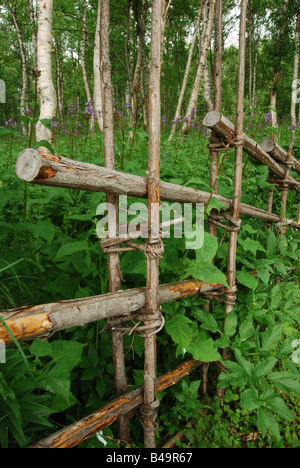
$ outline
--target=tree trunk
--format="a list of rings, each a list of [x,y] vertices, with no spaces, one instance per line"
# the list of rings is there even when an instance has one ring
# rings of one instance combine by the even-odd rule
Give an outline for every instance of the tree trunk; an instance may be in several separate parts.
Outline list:
[[[56,95],[52,79],[52,64],[51,60],[52,50],[52,32],[53,10],[53,0],[39,0],[38,6],[39,10],[37,41],[37,64],[40,75],[38,79],[38,91],[40,99],[40,119],[37,123],[36,128],[36,141],[46,140],[51,144],[53,144],[53,132],[43,125],[40,120],[43,119],[47,119],[51,120],[55,118],[57,102]],[[44,149],[45,153],[50,150]]]
[[[159,170],[160,166],[161,113],[161,48],[162,26],[162,7],[161,0],[152,0],[151,27],[151,44],[149,66],[149,153],[148,172],[148,217],[150,224],[147,245],[154,250],[162,247],[160,235],[160,174]],[[144,448],[155,448],[156,444],[155,437],[157,426],[155,422],[157,415],[157,406],[159,402],[156,397],[155,385],[156,381],[156,334],[150,331],[145,333],[144,376],[144,402],[141,408],[144,428]],[[145,321],[145,326],[151,326],[155,317],[159,312],[159,302],[158,298],[159,286],[159,257],[151,255],[146,255],[147,274],[146,303],[145,312],[149,317],[149,321]]]
[[[109,0],[101,0],[100,42],[100,64],[102,80],[103,98],[103,130],[105,166],[109,169],[115,169],[114,132],[113,111],[113,98],[111,78],[111,66],[109,54],[109,31],[110,23]],[[116,331],[112,330],[111,334],[113,355],[115,385],[117,397],[123,394],[128,390],[125,367],[123,336],[121,331]],[[117,253],[108,253],[109,291],[114,292],[121,290],[122,277],[120,263],[120,255]],[[118,212],[119,196],[112,194],[107,194],[108,238],[116,238],[118,235]],[[127,416],[121,416],[118,422],[120,439],[129,441],[129,424]]]
[[[298,13],[297,17],[295,37],[295,49],[294,66],[293,79],[292,92],[291,115],[291,121],[292,125],[297,126],[297,121],[296,108],[297,98],[296,91],[298,87],[299,62],[300,48],[300,13]]]
[[[212,90],[210,72],[209,73],[208,63],[206,62],[203,73],[204,82],[203,97],[208,111],[212,110],[214,108],[212,100]]]
[[[64,125],[64,87],[62,71],[62,65],[61,52],[60,41],[56,38],[55,45],[56,73],[56,79],[57,97],[58,109],[60,124],[62,128]]]
[[[16,0],[14,1],[12,6],[7,0],[5,4],[12,16],[18,39],[20,51],[22,72],[22,87],[20,101],[20,110],[21,116],[25,116],[25,111],[27,107],[27,97],[28,85],[27,64],[26,55],[24,43],[22,37],[22,33],[21,29],[17,15],[16,8]],[[23,133],[25,134],[27,129],[23,125]]]
[[[169,141],[171,141],[175,133],[176,129],[177,122],[179,121],[185,92],[188,78],[192,61],[192,59],[199,31],[200,25],[201,16],[202,12],[203,0],[201,0],[199,5],[198,14],[196,22],[193,36],[192,41],[190,47],[188,59],[187,63],[184,77],[180,93],[174,119],[172,123],[171,134],[170,132]]]
[[[204,30],[203,31],[201,43],[201,51],[199,63],[188,106],[186,113],[186,118],[183,124],[181,131],[182,134],[187,133],[188,129],[189,122],[192,118],[193,113],[196,110],[199,93],[203,77],[204,69],[207,60],[207,56],[210,43],[215,12],[215,0],[204,0],[203,11],[203,16],[204,18],[209,6],[209,12],[207,24],[203,26]]]
[[[89,85],[86,67],[85,56],[86,51],[87,31],[86,23],[87,21],[87,4],[86,0],[83,0],[83,16],[82,20],[83,30],[83,35],[81,49],[81,64],[83,76],[83,80],[86,94],[87,101],[87,105],[90,106],[93,104]],[[87,114],[87,118],[89,119],[89,127],[91,131],[94,131],[94,124],[95,120],[93,115]]]
[[[97,118],[98,125],[101,132],[103,131],[103,114],[102,116],[103,108],[103,102],[102,93],[103,93],[101,80],[100,61],[100,32],[101,10],[101,0],[98,0],[98,4],[97,15],[95,36],[94,47],[93,69],[94,71],[94,111]]]
[[[35,8],[34,5],[33,0],[28,0],[30,16],[30,22],[32,30],[32,44],[33,62],[33,66],[35,70],[37,67],[37,41],[36,22]]]

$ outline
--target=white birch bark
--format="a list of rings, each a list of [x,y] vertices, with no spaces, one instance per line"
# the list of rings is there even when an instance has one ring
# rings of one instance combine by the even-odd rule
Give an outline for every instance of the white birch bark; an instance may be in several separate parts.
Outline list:
[[[197,19],[196,21],[195,28],[191,44],[187,63],[185,73],[179,98],[175,115],[172,125],[171,132],[169,137],[169,141],[171,141],[175,133],[176,129],[177,122],[180,117],[182,106],[188,78],[192,61],[192,59],[197,38],[199,32],[200,24],[202,9],[202,0],[200,2]]]
[[[293,79],[292,92],[291,115],[291,121],[292,125],[297,125],[296,107],[297,99],[297,93],[296,93],[298,86],[299,63],[300,45],[300,13],[298,13],[297,18],[295,37],[295,46],[296,50],[295,51],[294,64]]]
[[[83,80],[87,99],[87,101],[91,106],[92,104],[92,99],[88,79],[86,66],[85,55],[86,51],[87,31],[86,27],[87,17],[87,4],[86,0],[83,0],[83,16],[82,20],[83,30],[83,34],[81,48],[81,64],[83,76]],[[89,127],[91,131],[94,131],[94,119],[93,115],[89,115]]]
[[[214,21],[215,9],[215,0],[204,0],[203,9],[203,19],[208,7],[209,2],[209,11],[207,25],[203,27],[203,31],[201,45],[201,53],[197,70],[196,76],[190,97],[189,103],[187,108],[186,115],[189,119],[184,121],[181,131],[181,133],[186,133],[188,128],[188,124],[192,117],[193,109],[196,109],[200,89],[203,77],[204,72],[204,68],[207,60],[207,55],[211,38],[212,30]]]
[[[27,95],[28,83],[27,68],[27,64],[25,48],[24,43],[22,37],[22,33],[21,29],[17,15],[16,8],[16,0],[15,0],[12,5],[7,1],[5,4],[12,16],[14,25],[16,30],[19,44],[21,60],[22,74],[22,87],[20,101],[20,111],[21,115],[25,115],[25,111],[27,106]],[[23,127],[23,133],[27,133],[25,127]]]
[[[96,26],[94,46],[93,70],[94,72],[94,110],[96,115],[99,128],[102,133],[103,130],[103,105],[102,92],[103,94],[102,87],[101,79],[100,60],[100,32],[101,10],[101,0],[98,0],[98,5]]]
[[[43,119],[50,119],[54,118],[56,114],[57,100],[52,78],[52,63],[51,59],[52,51],[52,33],[53,11],[53,0],[39,0],[38,5],[38,15],[37,50],[37,66],[40,73],[38,80],[38,92],[40,99],[40,115],[36,127],[36,137],[37,141],[45,140],[52,144],[53,142],[53,135],[51,130],[43,125],[40,120]]]
[[[33,0],[28,0],[30,16],[30,22],[32,30],[32,44],[33,64],[35,70],[37,67],[37,40],[36,25],[35,10]]]

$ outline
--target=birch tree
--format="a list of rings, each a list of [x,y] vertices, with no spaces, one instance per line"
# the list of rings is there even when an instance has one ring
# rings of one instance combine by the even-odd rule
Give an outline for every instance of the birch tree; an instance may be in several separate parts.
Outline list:
[[[96,27],[94,45],[93,69],[94,77],[94,110],[97,120],[99,128],[102,133],[103,129],[103,117],[102,113],[103,109],[102,90],[101,78],[100,61],[100,34],[101,26],[100,28],[101,16],[101,0],[98,0]]]
[[[56,114],[57,101],[56,92],[54,88],[52,77],[52,63],[51,59],[52,53],[52,33],[53,11],[53,0],[39,0],[38,5],[38,21],[37,44],[37,65],[39,73],[38,82],[38,92],[40,100],[40,115],[36,127],[36,137],[37,141],[45,140],[52,144],[53,142],[53,136],[52,131],[41,122],[44,119],[50,120],[54,118]]]
[[[86,52],[87,32],[87,25],[86,27],[87,19],[87,4],[86,0],[83,0],[83,14],[82,21],[83,33],[81,49],[81,64],[83,76],[83,80],[87,99],[88,105],[92,105],[92,100],[88,78],[86,66],[85,56]],[[94,131],[94,120],[93,116],[89,115],[90,119],[89,126],[91,131]]]
[[[20,111],[21,115],[25,115],[25,111],[27,107],[28,80],[27,67],[27,61],[25,47],[22,36],[22,32],[17,14],[17,4],[16,0],[12,2],[6,0],[5,5],[8,10],[12,16],[13,21],[15,29],[17,34],[20,52],[22,72],[22,87],[20,101]],[[26,132],[25,126],[22,131]]]
[[[193,113],[196,108],[201,85],[204,73],[204,69],[206,64],[208,51],[210,43],[213,25],[214,21],[215,9],[215,0],[204,0],[203,5],[203,19],[207,18],[208,9],[209,7],[209,12],[207,21],[203,20],[203,30],[201,42],[201,52],[198,66],[195,79],[190,98],[183,125],[181,131],[182,134],[187,133],[189,120],[191,120]]]
[[[291,115],[291,122],[293,126],[297,125],[296,107],[297,99],[297,90],[299,81],[298,78],[299,70],[300,38],[300,13],[298,13],[297,18],[295,36],[295,53],[294,62],[293,81],[292,88],[293,92],[292,92]]]
[[[203,0],[201,0],[199,5],[198,14],[191,43],[185,72],[181,89],[176,110],[174,119],[172,123],[171,134],[170,132],[169,141],[171,141],[175,133],[177,123],[180,117],[182,106],[187,84],[188,78],[190,71],[192,60],[193,55],[198,35],[199,31],[202,11],[202,4]]]

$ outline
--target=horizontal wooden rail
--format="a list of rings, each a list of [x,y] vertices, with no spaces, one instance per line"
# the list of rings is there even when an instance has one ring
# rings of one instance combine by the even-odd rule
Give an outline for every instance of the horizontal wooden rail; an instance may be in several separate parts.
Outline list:
[[[260,144],[261,148],[266,152],[270,154],[274,159],[280,163],[286,163],[288,155],[288,152],[281,147],[275,142],[271,139],[264,139]],[[300,173],[300,163],[293,155],[292,157],[292,161],[294,165],[294,169],[299,175]]]
[[[26,149],[19,154],[16,165],[16,174],[22,180],[36,184],[97,192],[113,193],[120,195],[125,195],[142,198],[147,198],[147,178],[125,173],[95,165],[72,160],[59,156],[55,156],[32,149]],[[211,197],[210,193],[166,182],[161,181],[160,186],[160,190],[161,200],[172,202],[185,203],[208,203]],[[277,223],[281,221],[280,216],[246,204],[240,203],[240,214],[273,223]],[[229,209],[232,204],[232,200],[214,193],[213,197],[219,200]],[[298,223],[292,221],[291,225],[295,228],[299,228]]]
[[[143,386],[140,386],[116,399],[103,407],[98,411],[36,443],[27,448],[71,448],[76,446],[99,431],[110,425],[117,420],[120,415],[127,413],[141,404],[143,400]],[[157,379],[155,391],[158,393],[174,385],[181,380],[202,363],[191,359],[178,367],[174,370],[169,372]]]
[[[280,178],[285,178],[285,169],[278,164],[258,143],[245,134],[243,134],[243,143],[244,151],[260,163],[269,167],[272,172]],[[203,121],[203,124],[214,131],[234,144],[235,126],[230,120],[225,117],[219,112],[215,110],[213,110],[207,113]],[[290,176],[288,176],[287,181],[290,184],[291,188],[300,193],[300,183]]]
[[[127,315],[140,309],[145,306],[145,300],[146,288],[135,288],[137,289],[124,290],[97,296],[80,299],[64,301],[4,311],[0,312],[1,316],[5,321],[12,333],[18,341],[22,341],[31,340],[43,337],[47,337],[58,331],[77,326],[82,326],[88,323],[121,315]],[[162,304],[184,297],[216,290],[222,287],[221,283],[211,284],[191,280],[160,285],[159,289],[159,303]],[[0,339],[8,345],[13,343],[12,338],[0,322]]]

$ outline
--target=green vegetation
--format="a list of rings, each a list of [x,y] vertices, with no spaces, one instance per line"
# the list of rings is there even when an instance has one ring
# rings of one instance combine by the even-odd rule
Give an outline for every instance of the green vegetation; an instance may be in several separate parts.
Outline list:
[[[162,306],[166,325],[157,338],[157,375],[162,375],[191,357],[209,364],[207,393],[202,395],[199,368],[174,386],[159,394],[157,446],[161,447],[180,431],[177,446],[188,448],[299,448],[300,389],[299,376],[299,302],[300,238],[292,227],[281,238],[277,228],[257,219],[243,217],[237,252],[237,301],[231,314],[225,318],[223,303],[212,299],[210,314],[204,308],[208,301],[197,296],[185,298]],[[0,106],[0,310],[104,294],[108,292],[107,256],[102,251],[96,234],[97,206],[105,200],[105,194],[85,192],[27,184],[16,177],[14,167],[19,152],[28,146],[36,147],[37,143],[28,130],[37,120],[34,116],[34,81],[31,76],[27,116],[22,116],[19,109],[21,72],[17,40],[10,15],[6,11],[0,23],[0,40],[3,47],[0,58],[0,77],[7,83],[7,103]],[[0,448],[25,447],[92,413],[114,398],[114,381],[110,333],[103,330],[107,322],[102,321],[59,332],[46,340],[20,343],[5,351],[5,362],[0,362]],[[199,2],[176,0],[167,26],[162,81],[162,125],[161,180],[210,192],[209,135],[202,122],[206,109],[202,94],[195,119],[190,126],[189,133],[180,140],[178,131],[172,141],[168,141],[187,58],[189,34],[194,23]],[[79,58],[82,35],[80,2],[55,2],[54,35],[57,53],[61,55],[65,87],[64,122],[59,117],[44,123],[54,131],[53,150],[60,156],[104,166],[102,133],[97,130],[89,131],[90,109],[86,102]],[[253,19],[259,30],[264,20],[267,32],[264,37],[253,37],[252,48],[258,52],[256,105],[251,108],[246,84],[244,132],[259,141],[276,132],[280,146],[288,149],[291,130],[290,110],[293,61],[294,2],[289,3],[289,23],[284,40],[277,104],[278,129],[270,128],[269,90],[274,77],[274,63],[282,2],[278,0],[253,1]],[[148,154],[148,130],[144,127],[142,108],[135,123],[130,122],[125,99],[126,75],[122,53],[125,41],[127,1],[111,2],[112,25],[112,75],[115,94],[115,148],[117,169],[146,177]],[[224,280],[227,266],[228,236],[220,230],[216,239],[209,234],[207,214],[212,207],[220,209],[220,204],[213,200],[205,216],[205,249],[186,251],[184,239],[164,239],[165,251],[160,264],[160,284],[191,278],[213,282]],[[245,153],[242,202],[266,210],[269,188],[274,189],[274,213],[281,214],[281,193],[268,182],[268,168],[253,162]],[[223,51],[223,113],[234,120],[236,98],[237,48],[233,45]],[[143,338],[124,335],[127,374],[130,389],[143,383]],[[123,289],[144,286],[146,279],[145,257],[141,252],[126,252],[121,255]],[[225,159],[218,181],[220,195],[232,198],[234,170],[234,149],[219,155]],[[129,446],[118,439],[116,423],[78,446],[93,448]],[[143,447],[142,427],[135,417],[130,424],[132,448]],[[298,206],[297,194],[289,189],[286,218],[295,220]],[[97,2],[90,1],[87,28],[93,37]],[[86,55],[87,70],[93,70],[93,42],[88,40]],[[24,43],[30,45],[32,31],[26,17],[22,26]],[[300,157],[299,123],[295,132],[294,155]],[[230,360],[222,362],[220,352],[230,347]],[[28,4],[22,0],[18,4],[20,19]],[[230,12],[235,2],[225,1],[225,13]],[[218,388],[225,388],[223,401],[216,396]],[[233,23],[224,23],[224,38]],[[190,75],[195,75],[197,50]],[[137,23],[133,21],[134,40],[137,35]],[[209,64],[213,64],[213,51],[209,52]],[[186,101],[193,83],[191,79],[186,95]],[[265,8],[272,12],[265,21]],[[15,46],[9,47],[11,37]]]

